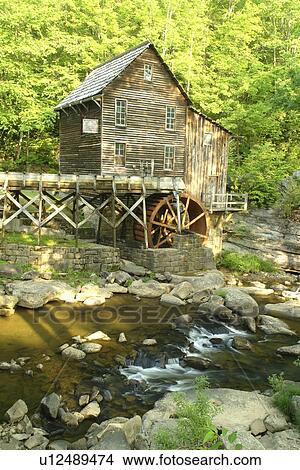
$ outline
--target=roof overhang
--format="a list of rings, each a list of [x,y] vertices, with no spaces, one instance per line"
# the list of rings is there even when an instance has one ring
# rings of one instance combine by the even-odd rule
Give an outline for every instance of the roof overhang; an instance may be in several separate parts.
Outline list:
[[[189,106],[189,109],[196,113],[197,114],[203,116],[204,118],[220,128],[229,134],[233,136],[234,134],[226,128],[216,121],[209,117],[205,114],[202,112],[198,110],[194,107],[193,106]]]

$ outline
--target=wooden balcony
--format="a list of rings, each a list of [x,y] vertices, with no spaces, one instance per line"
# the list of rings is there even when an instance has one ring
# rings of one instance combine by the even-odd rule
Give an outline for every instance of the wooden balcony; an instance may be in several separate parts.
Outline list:
[[[206,194],[204,197],[204,201],[207,208],[210,213],[217,212],[227,212],[246,211],[248,206],[248,194],[230,193],[223,194]]]

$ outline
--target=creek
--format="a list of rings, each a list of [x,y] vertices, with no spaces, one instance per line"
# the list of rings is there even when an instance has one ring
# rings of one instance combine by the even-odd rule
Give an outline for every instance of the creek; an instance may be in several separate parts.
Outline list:
[[[36,311],[19,308],[13,317],[1,318],[0,339],[0,362],[25,356],[30,358],[24,368],[34,370],[34,376],[28,376],[23,371],[12,373],[0,370],[0,420],[8,408],[19,398],[25,400],[29,408],[29,415],[36,411],[43,396],[53,390],[61,394],[70,409],[78,409],[77,396],[95,386],[108,397],[101,404],[101,420],[116,416],[131,416],[145,413],[165,392],[186,390],[193,387],[195,378],[202,374],[208,375],[212,387],[226,387],[247,390],[268,388],[267,379],[269,375],[284,371],[286,379],[299,380],[299,367],[294,366],[292,357],[281,357],[275,353],[280,346],[295,344],[298,338],[281,335],[270,336],[260,332],[253,334],[234,326],[225,324],[199,315],[189,307],[167,307],[152,299],[138,301],[130,295],[116,295],[99,308],[90,308],[69,304],[52,303]],[[73,342],[72,337],[78,335],[84,336],[100,329],[111,337],[111,341],[102,342],[103,347],[100,353],[88,354],[83,361],[64,362],[57,350],[60,345]],[[204,371],[185,366],[182,360],[187,355],[209,358],[212,362],[211,367]],[[191,326],[173,327],[170,322],[174,317],[187,313],[194,317]],[[236,336],[245,336],[252,344],[252,350],[235,350],[231,340]],[[87,420],[76,430],[66,432],[72,436],[79,435],[91,424]],[[156,346],[145,346],[141,343],[147,338],[154,338],[158,341]],[[300,336],[300,325],[287,320],[290,327]],[[125,332],[127,343],[119,343],[118,339],[120,332]],[[269,297],[266,301],[275,303],[278,299]],[[43,364],[42,371],[35,368],[39,364]],[[264,300],[258,299],[262,310]]]

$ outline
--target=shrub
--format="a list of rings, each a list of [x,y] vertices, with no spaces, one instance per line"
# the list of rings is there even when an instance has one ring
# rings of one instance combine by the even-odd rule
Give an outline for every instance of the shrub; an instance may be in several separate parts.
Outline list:
[[[279,270],[274,263],[268,260],[265,260],[253,254],[227,251],[224,251],[218,261],[218,267],[222,267],[234,272],[243,273],[255,273],[263,271],[264,272],[275,272]]]
[[[216,411],[215,405],[209,400],[205,392],[208,386],[208,381],[206,377],[199,377],[196,381],[196,401],[187,401],[184,394],[177,394],[175,399],[177,407],[177,424],[175,429],[171,431],[166,429],[162,429],[157,432],[155,436],[155,440],[156,448],[164,450],[171,449],[214,449],[225,448],[221,436],[226,438],[229,446],[235,442],[237,436],[236,433],[228,433],[226,429],[219,434],[217,429],[213,424],[212,419]],[[237,444],[235,448],[240,450],[241,446]]]
[[[293,214],[293,212],[300,209],[300,177],[293,177],[288,181],[288,185],[277,205],[279,210],[286,218],[290,218]]]
[[[300,395],[300,386],[296,384],[289,384],[284,381],[284,374],[282,373],[280,374],[275,374],[269,377],[269,382],[272,388],[274,393],[273,398],[274,403],[276,407],[290,418],[297,426],[300,432],[300,412],[297,412],[295,416],[292,404],[292,397]]]

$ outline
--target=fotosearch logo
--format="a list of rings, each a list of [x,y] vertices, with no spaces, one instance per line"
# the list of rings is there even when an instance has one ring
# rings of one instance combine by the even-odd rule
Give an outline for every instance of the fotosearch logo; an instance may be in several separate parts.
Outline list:
[[[184,307],[172,306],[158,306],[152,307],[148,305],[125,305],[116,307],[112,307],[105,306],[101,307],[79,308],[72,305],[65,304],[60,306],[54,305],[48,305],[42,309],[34,310],[33,317],[33,323],[38,324],[46,321],[56,324],[70,325],[79,321],[83,324],[92,322],[99,325],[106,325],[115,323],[122,324],[172,324],[179,327],[183,327],[201,320],[215,322],[226,321],[232,325],[238,324],[240,320],[236,315],[232,314],[228,319],[224,318],[224,306],[220,305],[214,308],[213,312],[205,311],[201,310],[201,306],[191,304]]]

